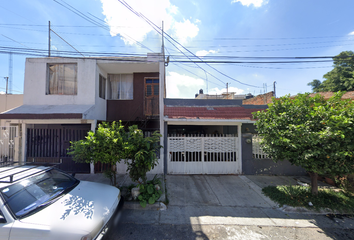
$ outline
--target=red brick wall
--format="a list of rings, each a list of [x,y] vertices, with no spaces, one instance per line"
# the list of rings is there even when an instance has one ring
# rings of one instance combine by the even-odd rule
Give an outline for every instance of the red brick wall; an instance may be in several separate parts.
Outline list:
[[[272,102],[271,99],[273,96],[273,91],[260,95],[258,95],[252,98],[243,100],[243,105],[265,105]]]

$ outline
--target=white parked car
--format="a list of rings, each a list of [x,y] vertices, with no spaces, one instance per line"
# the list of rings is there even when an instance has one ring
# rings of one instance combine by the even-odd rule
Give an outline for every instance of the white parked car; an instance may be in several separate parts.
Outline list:
[[[92,182],[80,181],[62,171],[57,169],[52,166],[47,166],[31,164],[22,164],[15,163],[0,167],[0,239],[3,240],[7,239],[12,240],[28,239],[39,240],[43,239],[66,240],[90,240],[102,237],[102,233],[110,224],[123,204],[123,200],[121,197],[120,190],[112,186]]]

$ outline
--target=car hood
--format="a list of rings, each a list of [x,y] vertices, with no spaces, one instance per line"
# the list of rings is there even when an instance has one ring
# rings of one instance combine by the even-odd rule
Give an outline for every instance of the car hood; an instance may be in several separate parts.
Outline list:
[[[57,200],[57,201],[34,214],[20,220],[22,223],[44,225],[49,226],[51,230],[55,230],[69,232],[69,231],[86,233],[95,236],[98,232],[108,221],[114,212],[118,204],[119,189],[108,185],[97,183],[81,181],[74,189]]]

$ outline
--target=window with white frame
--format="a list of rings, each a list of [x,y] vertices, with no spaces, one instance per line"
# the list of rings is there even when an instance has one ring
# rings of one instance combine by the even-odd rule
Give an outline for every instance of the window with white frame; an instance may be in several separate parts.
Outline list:
[[[106,97],[106,78],[105,78],[101,75],[99,75],[99,97],[105,99]]]
[[[133,98],[133,74],[108,74],[108,99],[113,100],[132,100]]]
[[[48,67],[46,93],[48,95],[77,95],[77,63],[66,63],[64,64],[48,64]]]

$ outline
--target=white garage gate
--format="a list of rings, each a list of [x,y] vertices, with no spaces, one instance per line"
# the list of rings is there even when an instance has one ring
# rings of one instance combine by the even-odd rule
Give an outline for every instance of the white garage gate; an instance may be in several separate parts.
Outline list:
[[[186,136],[178,135],[168,135],[168,173],[171,174],[241,174],[241,162],[239,146],[240,138],[230,134],[228,135],[208,135],[202,136],[190,135]]]

